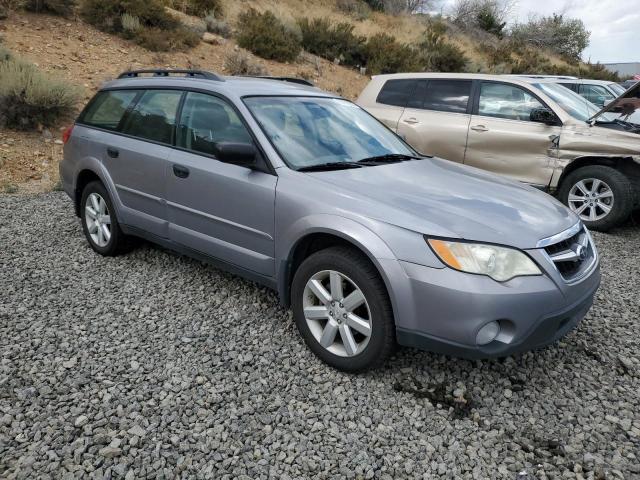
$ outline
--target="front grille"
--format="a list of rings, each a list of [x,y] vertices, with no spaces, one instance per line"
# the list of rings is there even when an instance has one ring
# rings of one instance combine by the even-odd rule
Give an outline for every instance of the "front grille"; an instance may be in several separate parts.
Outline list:
[[[569,282],[578,278],[592,265],[595,257],[595,249],[586,230],[583,226],[577,233],[570,237],[544,247],[547,254],[565,281]]]

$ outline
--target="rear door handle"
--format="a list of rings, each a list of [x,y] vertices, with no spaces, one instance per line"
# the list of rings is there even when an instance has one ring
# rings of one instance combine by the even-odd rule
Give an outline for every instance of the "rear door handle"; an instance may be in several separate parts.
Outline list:
[[[477,126],[472,126],[470,127],[471,129],[472,130],[480,132],[485,132],[489,130],[488,128],[487,128],[483,125],[475,125]]]
[[[416,119],[417,118],[412,117],[410,118],[404,119],[403,122],[409,124],[416,124],[420,122]]]
[[[107,154],[112,158],[116,158],[119,156],[119,152],[117,149],[110,147],[108,147],[107,150]]]
[[[186,178],[188,177],[190,172],[188,168],[180,165],[175,164],[174,163],[173,168],[174,175],[180,178]]]

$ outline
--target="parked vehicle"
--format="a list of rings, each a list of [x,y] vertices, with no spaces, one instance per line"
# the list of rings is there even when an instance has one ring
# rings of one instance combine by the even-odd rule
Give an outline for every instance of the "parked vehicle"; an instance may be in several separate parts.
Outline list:
[[[142,72],[128,72],[99,90],[64,136],[64,158],[60,165],[62,185],[73,201],[90,247],[106,257],[123,252],[134,235],[214,264],[277,290],[283,305],[292,305],[296,325],[310,349],[326,363],[345,371],[358,371],[381,364],[397,343],[472,358],[503,356],[551,344],[578,324],[589,308],[600,280],[598,253],[589,233],[577,216],[551,197],[525,185],[461,165],[422,156],[357,105],[319,89],[275,80],[228,77],[197,71],[153,71],[151,78]]]
[[[622,87],[619,83],[599,80],[579,79],[574,80],[568,79],[560,79],[555,81],[578,94],[596,106],[601,108],[621,95],[625,93],[626,89]]]
[[[635,79],[631,80],[627,80],[623,82],[620,82],[619,85],[626,89],[628,89],[630,88],[639,82],[639,80]]]
[[[622,101],[630,102],[629,98],[612,101],[601,111],[578,95],[548,79],[489,75],[412,73],[374,76],[356,102],[404,138],[418,151],[500,174],[555,194],[578,215],[589,228],[605,231],[625,221],[633,209],[640,205],[640,127],[605,112],[616,110]],[[637,88],[624,94],[631,97],[637,94]]]

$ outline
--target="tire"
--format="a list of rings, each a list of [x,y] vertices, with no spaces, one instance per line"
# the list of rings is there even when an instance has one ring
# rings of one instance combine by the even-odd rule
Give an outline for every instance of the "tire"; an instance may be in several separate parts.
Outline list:
[[[104,256],[114,256],[126,252],[130,247],[129,238],[123,233],[119,225],[113,204],[109,195],[106,189],[102,183],[98,181],[94,181],[87,184],[82,193],[80,207],[80,215],[84,234],[89,244],[94,251]],[[110,233],[108,239],[104,232],[104,227],[106,227]],[[92,216],[97,216],[99,222],[98,224]],[[98,206],[92,202],[98,199]],[[104,204],[99,201],[101,199]]]
[[[559,190],[559,199],[579,216],[585,225],[590,229],[600,231],[606,231],[623,223],[629,216],[633,207],[633,188],[631,182],[624,174],[613,168],[601,165],[592,165],[577,169],[569,174],[563,181]],[[587,197],[595,193],[597,197]],[[608,214],[603,208],[609,208]],[[585,196],[585,200],[581,200],[581,196]],[[596,213],[592,216],[588,215],[592,212]]]
[[[380,366],[395,349],[395,327],[392,310],[387,290],[374,265],[362,254],[356,250],[345,247],[333,247],[317,252],[305,259],[295,273],[292,285],[292,307],[297,328],[308,346],[319,358],[332,367],[347,372],[360,372]],[[316,294],[318,282],[324,289],[324,301]],[[355,301],[359,296],[356,290],[362,292],[363,302]],[[332,281],[340,287],[331,288]],[[320,344],[323,339],[327,347]],[[329,345],[332,333],[334,338]],[[342,297],[347,301],[341,302]]]

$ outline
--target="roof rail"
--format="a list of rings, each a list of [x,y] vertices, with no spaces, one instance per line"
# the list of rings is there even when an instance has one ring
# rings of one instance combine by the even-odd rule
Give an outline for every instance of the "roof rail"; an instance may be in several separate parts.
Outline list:
[[[127,78],[136,78],[143,74],[151,74],[155,77],[168,77],[177,74],[181,74],[187,77],[197,77],[217,81],[224,81],[221,77],[211,72],[201,70],[183,69],[144,69],[142,70],[137,70],[125,71],[118,76],[118,79]]]
[[[272,76],[264,75],[266,76],[254,75],[238,75],[244,77],[266,79],[294,83],[302,85],[314,87],[315,86],[312,82],[305,79],[296,77],[278,76]]]

